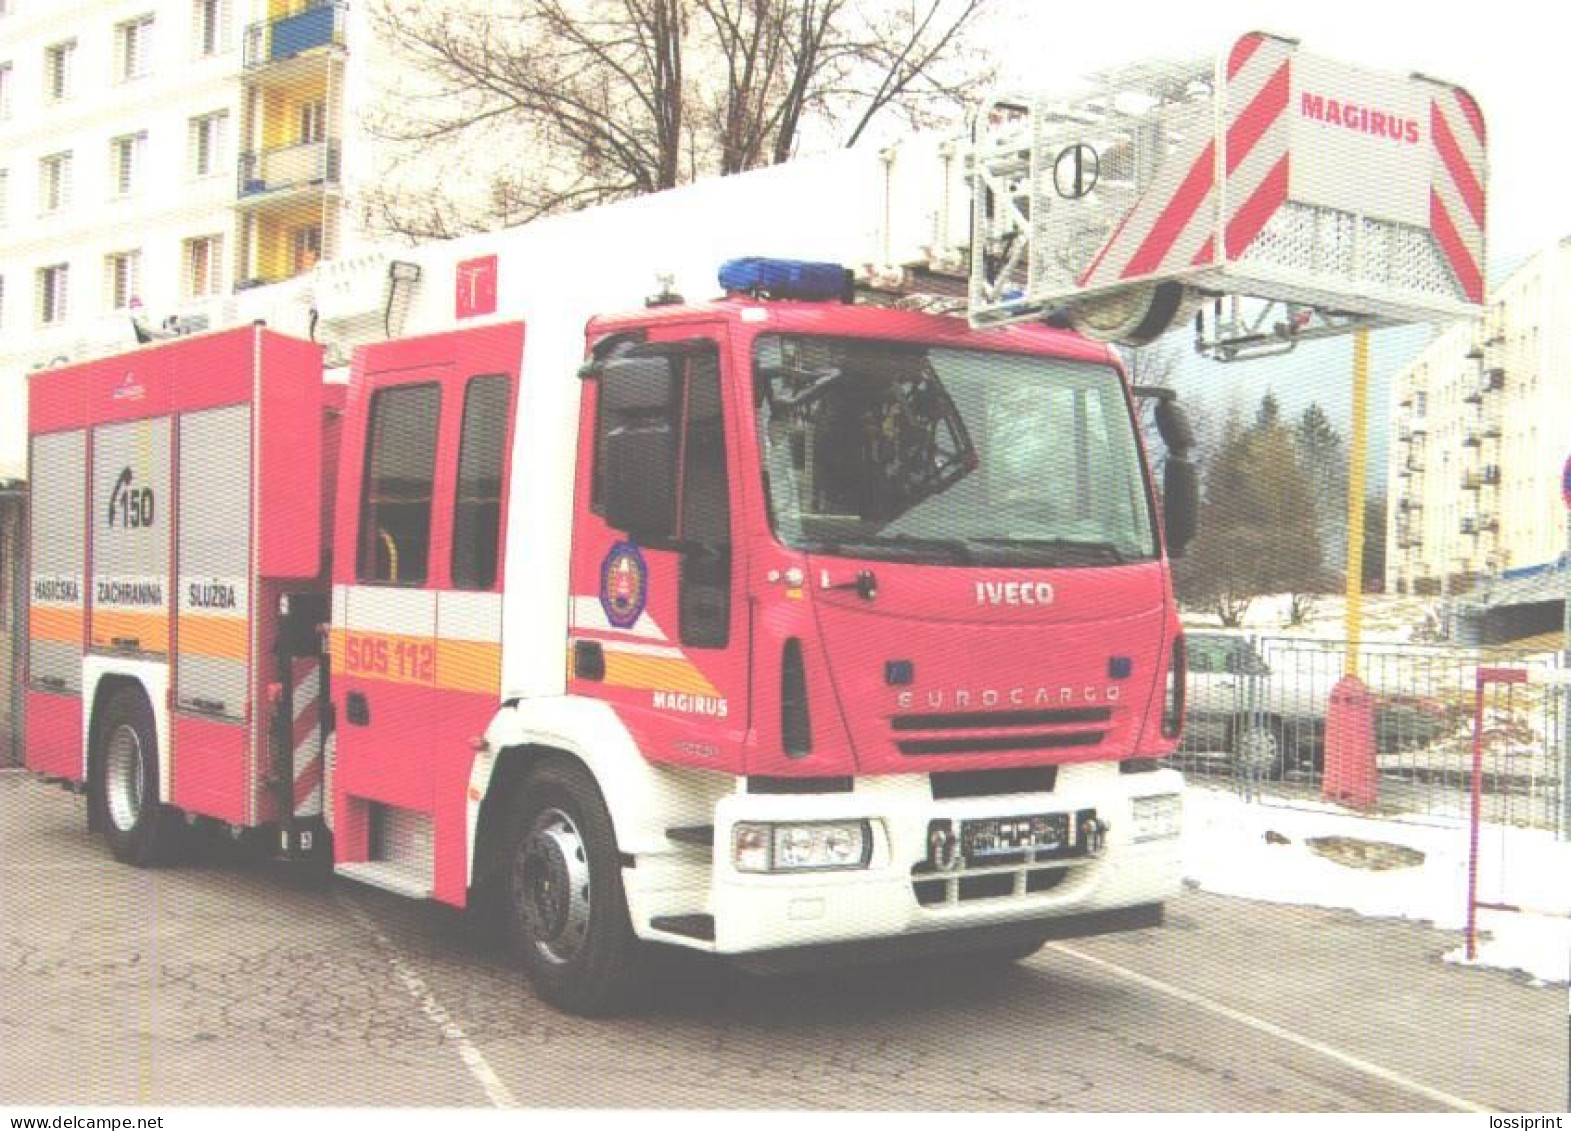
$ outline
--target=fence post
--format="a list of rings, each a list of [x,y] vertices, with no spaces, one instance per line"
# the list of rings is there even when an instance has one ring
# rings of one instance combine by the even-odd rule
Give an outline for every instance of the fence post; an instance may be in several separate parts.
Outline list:
[[[1571,840],[1571,683],[1563,682],[1556,689],[1554,699],[1559,712],[1559,748],[1556,769],[1556,779],[1560,797],[1560,804],[1556,832],[1557,841]],[[1556,668],[1563,671],[1567,668],[1571,653],[1562,652],[1556,659]]]

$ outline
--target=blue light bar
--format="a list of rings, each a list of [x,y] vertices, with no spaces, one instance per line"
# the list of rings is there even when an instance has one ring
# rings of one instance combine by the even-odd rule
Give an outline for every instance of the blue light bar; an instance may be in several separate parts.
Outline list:
[[[755,296],[808,301],[850,301],[852,292],[852,273],[838,264],[752,257],[729,260],[719,270],[719,283],[726,293],[743,293]]]

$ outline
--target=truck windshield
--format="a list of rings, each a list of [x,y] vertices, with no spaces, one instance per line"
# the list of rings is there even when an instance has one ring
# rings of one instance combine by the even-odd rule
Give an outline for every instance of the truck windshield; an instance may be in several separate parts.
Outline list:
[[[1033,355],[935,347],[883,340],[766,335],[756,342],[754,394],[765,482],[776,536],[793,548],[852,557],[1016,566],[1091,566],[1154,558],[1157,550],[1134,428],[1118,375],[1110,366]]]

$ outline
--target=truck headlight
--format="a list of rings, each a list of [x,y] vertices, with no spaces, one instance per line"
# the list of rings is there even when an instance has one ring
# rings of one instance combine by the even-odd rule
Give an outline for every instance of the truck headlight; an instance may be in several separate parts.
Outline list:
[[[838,822],[786,823],[740,823],[734,826],[732,838],[733,864],[738,871],[758,873],[865,869],[870,864],[872,839],[869,821],[843,821]]]
[[[1133,841],[1140,842],[1175,837],[1180,834],[1182,825],[1182,799],[1180,794],[1164,794],[1132,798],[1132,817]]]

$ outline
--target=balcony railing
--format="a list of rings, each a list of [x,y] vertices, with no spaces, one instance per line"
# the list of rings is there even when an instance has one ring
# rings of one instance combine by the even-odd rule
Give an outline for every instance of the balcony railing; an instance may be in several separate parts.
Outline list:
[[[246,30],[244,41],[243,66],[247,69],[259,68],[292,59],[316,48],[343,47],[347,5],[339,0],[317,0],[301,10],[291,14],[251,24]]]
[[[292,189],[320,186],[337,186],[340,176],[340,142],[335,139],[241,153],[239,161],[237,192],[240,198],[245,199]]]

